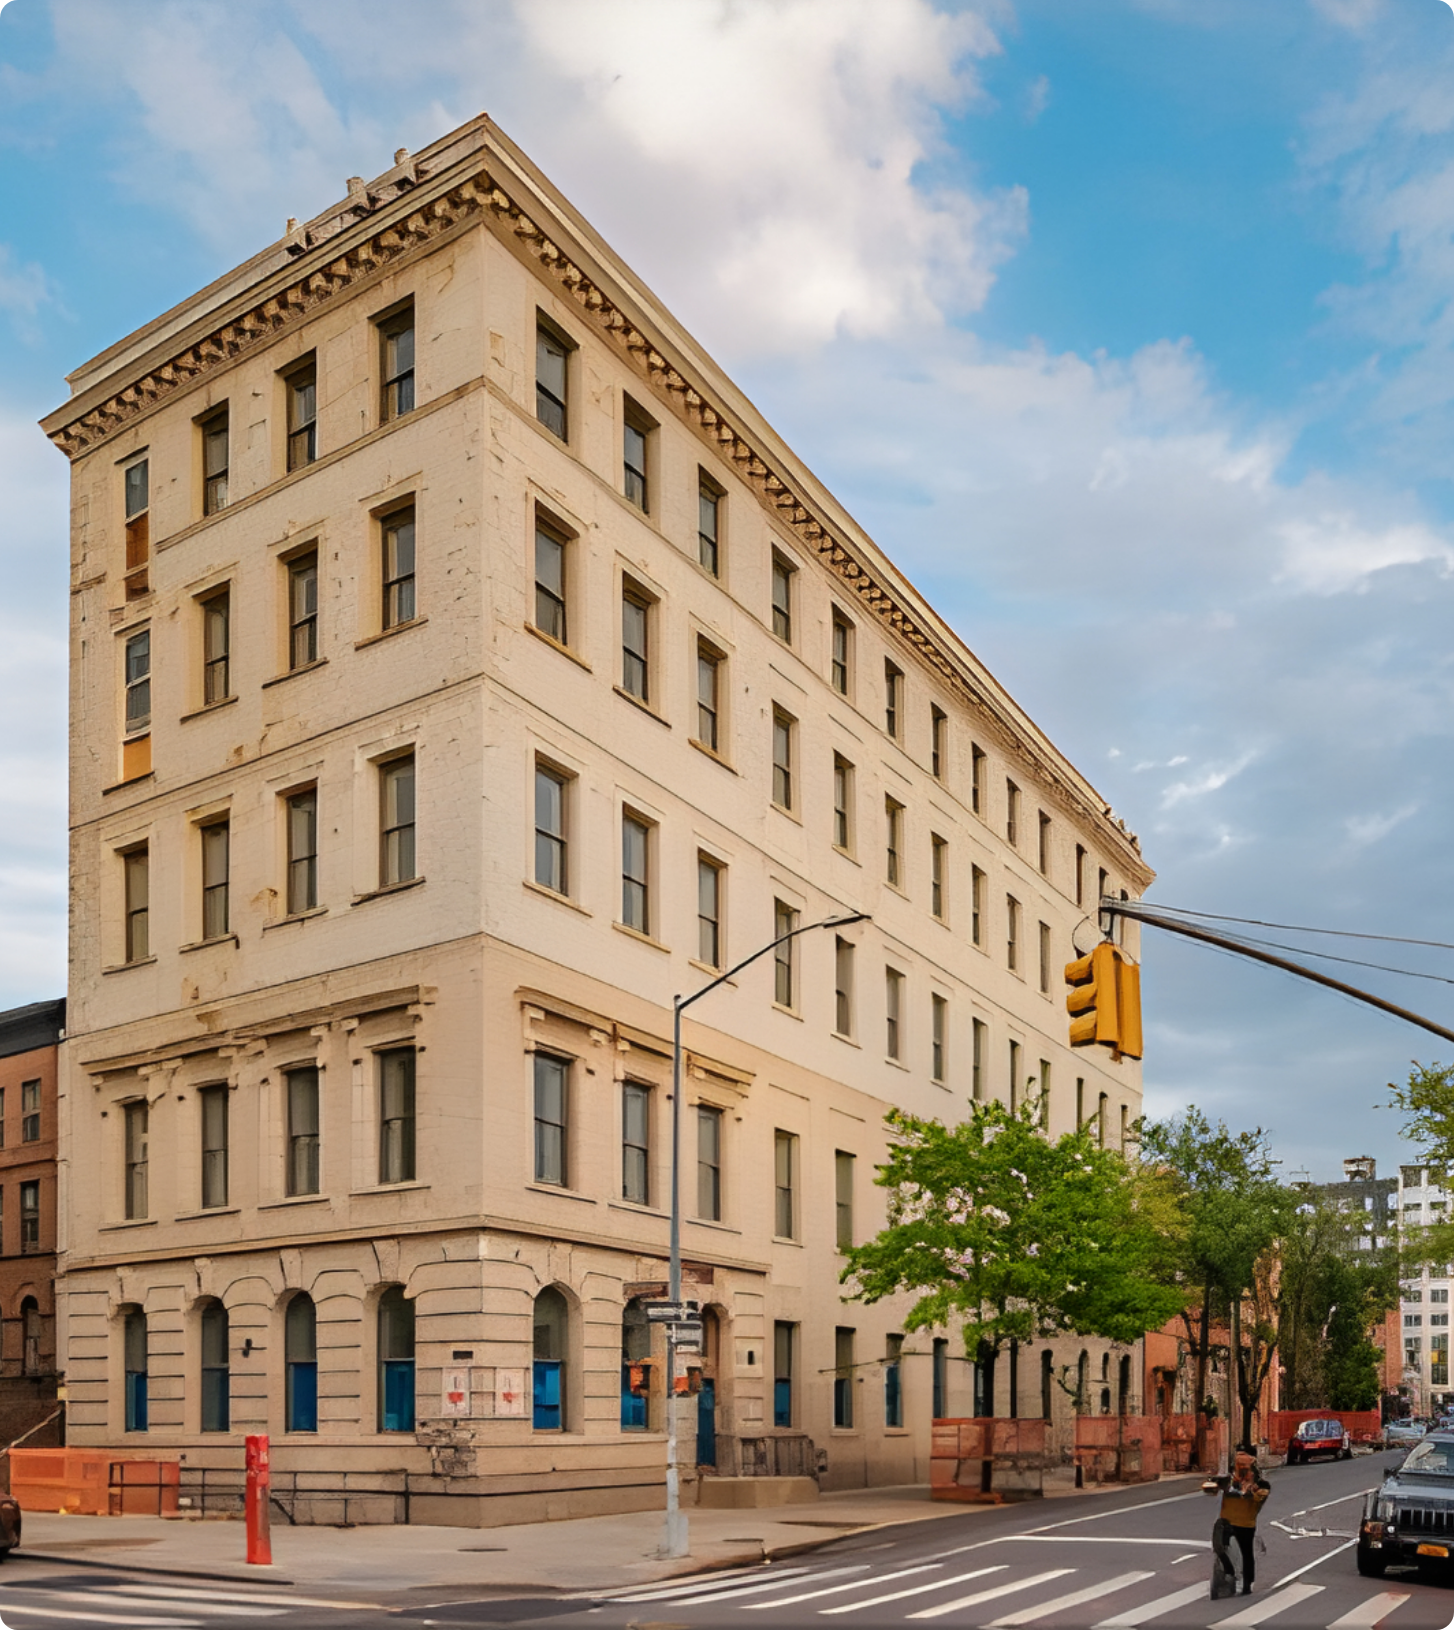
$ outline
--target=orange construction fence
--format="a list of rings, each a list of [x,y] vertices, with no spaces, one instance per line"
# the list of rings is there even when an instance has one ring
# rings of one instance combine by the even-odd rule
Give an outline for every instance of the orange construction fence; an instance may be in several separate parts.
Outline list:
[[[1285,1454],[1291,1439],[1300,1423],[1312,1419],[1335,1419],[1342,1423],[1353,1441],[1359,1443],[1377,1443],[1382,1437],[1382,1420],[1379,1410],[1357,1412],[1326,1409],[1314,1409],[1299,1411],[1278,1411],[1267,1416],[1267,1432],[1270,1451],[1277,1456]]]
[[[11,1491],[23,1510],[65,1512],[81,1515],[176,1514],[180,1476],[179,1462],[120,1459],[104,1449],[12,1449],[9,1454]]]
[[[943,1418],[932,1422],[930,1475],[931,1499],[980,1503],[994,1503],[1038,1497],[1042,1494],[1047,1422],[1039,1418]]]
[[[1120,1482],[1131,1483],[1155,1480],[1162,1475],[1162,1422],[1159,1416],[1083,1416],[1075,1417],[1074,1460],[1086,1483]]]

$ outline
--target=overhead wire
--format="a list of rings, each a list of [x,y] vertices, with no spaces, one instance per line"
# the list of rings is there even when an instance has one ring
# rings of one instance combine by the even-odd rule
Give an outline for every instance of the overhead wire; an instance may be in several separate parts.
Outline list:
[[[1145,909],[1221,922],[1235,923],[1284,931],[1414,945],[1432,948],[1454,950],[1454,943],[1408,937],[1299,925],[1294,925],[1213,913],[1142,900]]]

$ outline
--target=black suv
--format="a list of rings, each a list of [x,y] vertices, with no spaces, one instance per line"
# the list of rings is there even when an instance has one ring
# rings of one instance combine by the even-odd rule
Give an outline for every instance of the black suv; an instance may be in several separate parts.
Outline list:
[[[1402,1562],[1445,1561],[1454,1555],[1454,1430],[1430,1433],[1412,1449],[1404,1463],[1367,1497],[1357,1543],[1357,1571],[1366,1576],[1380,1577],[1389,1565]]]

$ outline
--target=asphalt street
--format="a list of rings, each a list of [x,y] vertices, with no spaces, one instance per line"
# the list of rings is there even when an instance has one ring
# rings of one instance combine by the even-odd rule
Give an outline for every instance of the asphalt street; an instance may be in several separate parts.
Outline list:
[[[9,1630],[63,1625],[148,1627],[152,1630],[208,1630],[266,1620],[270,1630],[376,1630],[380,1627],[525,1625],[550,1630],[688,1630],[732,1624],[742,1630],[812,1625],[822,1630],[925,1625],[1081,1630],[1271,1625],[1276,1630],[1444,1630],[1454,1624],[1454,1575],[1392,1570],[1380,1581],[1357,1575],[1352,1546],[1362,1494],[1402,1457],[1382,1455],[1270,1471],[1273,1493],[1262,1514],[1256,1586],[1252,1597],[1216,1602],[1209,1599],[1210,1529],[1218,1504],[1184,1481],[967,1514],[944,1521],[851,1537],[781,1562],[690,1577],[604,1596],[401,1592],[364,1605],[308,1593],[306,1585],[257,1589],[110,1571],[86,1571],[15,1554],[0,1575],[0,1619]]]

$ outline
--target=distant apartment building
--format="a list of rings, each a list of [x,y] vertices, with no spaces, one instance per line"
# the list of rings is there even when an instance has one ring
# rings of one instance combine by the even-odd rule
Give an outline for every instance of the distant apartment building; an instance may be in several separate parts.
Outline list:
[[[1068,1047],[1061,968],[1095,940],[1098,901],[1139,896],[1153,876],[1122,822],[713,362],[520,152],[483,116],[393,168],[81,368],[47,430],[72,461],[72,933],[62,1317],[71,1442],[235,1466],[243,1432],[272,1433],[274,1488],[382,1490],[376,1515],[473,1524],[652,1506],[663,1498],[664,1347],[644,1308],[666,1282],[671,1001],[789,931],[865,911],[872,920],[790,939],[687,1016],[682,1184],[687,1292],[705,1311],[689,1452],[704,1474],[815,1469],[827,1488],[927,1479],[930,1416],[971,1413],[982,1384],[956,1333],[905,1334],[902,1306],[841,1300],[842,1249],[882,1226],[886,1109],[956,1120],[971,1101],[1044,1094],[1052,1134],[1089,1120],[1106,1143],[1123,1143],[1142,1106],[1138,1064]],[[1107,1343],[1066,1339],[1032,1345],[998,1368],[999,1413],[1139,1408],[1140,1365]]]
[[[1443,1263],[1427,1264],[1417,1277],[1404,1279],[1400,1309],[1403,1348],[1402,1387],[1415,1414],[1432,1413],[1454,1404],[1454,1389],[1450,1382],[1450,1292],[1454,1285],[1454,1265]],[[1443,1169],[1412,1164],[1400,1166],[1398,1185],[1398,1215],[1403,1229],[1423,1227],[1449,1221],[1450,1187]]]
[[[0,1445],[40,1426],[58,1407],[54,1284],[57,1241],[57,1121],[58,1053],[66,1018],[66,1002],[60,998],[0,1012]],[[37,1445],[59,1441],[58,1425],[27,1439]]]

